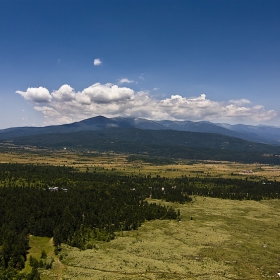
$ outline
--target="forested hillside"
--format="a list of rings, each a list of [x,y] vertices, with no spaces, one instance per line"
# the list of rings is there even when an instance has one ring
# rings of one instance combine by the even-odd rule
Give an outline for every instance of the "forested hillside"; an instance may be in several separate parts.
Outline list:
[[[121,129],[126,128],[135,128],[145,130],[164,130],[183,131],[218,134],[241,139],[253,142],[279,145],[280,137],[280,128],[271,126],[232,125],[220,123],[220,124],[203,121],[194,122],[186,120],[187,121],[176,121],[164,120],[158,121],[141,118],[122,117],[108,118],[101,116],[98,116],[68,124],[47,126],[45,127],[17,127],[0,130],[0,140],[10,140],[17,137],[43,134],[66,133],[85,131],[94,131],[103,130],[109,128],[117,128]]]
[[[37,135],[14,138],[12,142],[17,145],[30,145],[38,147],[49,147],[59,149],[67,148],[69,149],[84,150],[88,149],[101,152],[106,152],[111,151],[132,154],[142,154],[152,156],[159,156],[169,158],[175,158],[208,160],[219,160],[236,161],[250,163],[254,162],[279,164],[280,147],[246,141],[238,138],[234,138],[222,135],[210,133],[203,133],[167,130],[145,130],[133,128],[109,128],[96,131],[83,131],[72,133],[61,133]]]

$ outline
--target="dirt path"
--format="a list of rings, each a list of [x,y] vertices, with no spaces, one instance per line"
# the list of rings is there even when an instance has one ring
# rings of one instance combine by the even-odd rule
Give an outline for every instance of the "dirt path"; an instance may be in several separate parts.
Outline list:
[[[55,260],[53,264],[54,272],[57,276],[57,280],[62,280],[63,278],[63,274],[65,267],[58,258],[55,258]]]
[[[62,280],[63,278],[63,273],[65,269],[65,266],[53,252],[52,257],[54,258],[53,269],[54,273],[57,277],[57,280]],[[52,237],[49,241],[49,245],[52,246],[53,246],[53,239]]]

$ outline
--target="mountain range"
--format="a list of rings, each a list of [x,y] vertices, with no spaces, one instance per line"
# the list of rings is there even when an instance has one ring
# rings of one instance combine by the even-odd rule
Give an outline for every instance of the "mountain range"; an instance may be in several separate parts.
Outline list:
[[[65,147],[75,149],[89,149],[104,152],[111,151],[146,156],[193,159],[228,160],[233,161],[275,163],[280,163],[280,128],[265,126],[232,125],[224,124],[216,124],[208,122],[174,121],[153,121],[141,118],[136,119],[119,117],[115,118],[107,118],[102,116],[98,116],[78,122],[63,125],[40,127],[25,127],[11,128],[0,130],[0,142],[11,142],[17,145],[29,145],[41,147],[61,148]]]
[[[82,131],[101,130],[107,128],[135,128],[147,130],[169,130],[184,131],[219,134],[243,139],[254,142],[276,145],[280,145],[280,127],[268,126],[257,126],[237,124],[238,125],[233,125],[221,123],[214,123],[203,121],[198,122],[186,121],[168,121],[170,120],[155,121],[142,118],[125,118],[121,117],[111,118],[107,118],[103,116],[98,116],[69,124],[41,127],[19,127],[4,129],[0,130],[0,140],[6,140],[21,136],[27,136],[39,134],[58,133],[66,133]]]

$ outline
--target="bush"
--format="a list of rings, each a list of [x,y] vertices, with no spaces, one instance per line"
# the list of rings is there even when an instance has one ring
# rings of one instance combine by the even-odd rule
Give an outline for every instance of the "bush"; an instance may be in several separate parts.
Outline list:
[[[47,252],[46,254],[45,250],[42,250],[41,255],[41,259],[46,259],[47,257]]]

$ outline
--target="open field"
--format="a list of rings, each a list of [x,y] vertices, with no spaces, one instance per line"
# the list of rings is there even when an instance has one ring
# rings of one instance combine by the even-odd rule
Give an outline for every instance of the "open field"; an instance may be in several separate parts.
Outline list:
[[[280,269],[280,241],[279,236],[280,222],[280,200],[268,200],[260,202],[250,201],[235,201],[212,198],[193,197],[193,202],[185,205],[171,204],[181,211],[182,222],[160,220],[147,222],[136,231],[118,233],[117,238],[109,242],[97,242],[94,249],[82,251],[76,248],[64,246],[60,254],[61,263],[56,259],[52,270],[41,270],[42,279],[46,280],[59,279],[214,279],[262,279],[276,277]]]
[[[29,242],[30,250],[28,251],[27,260],[23,272],[31,273],[32,268],[29,261],[31,256],[37,259],[38,260],[40,259],[42,251],[44,250],[46,253],[48,258],[52,258],[55,257],[54,253],[54,249],[52,239],[51,239],[47,237],[41,237],[29,235]]]
[[[101,154],[93,152],[82,152],[63,150],[59,151],[49,150],[40,150],[33,148],[24,149],[11,146],[7,148],[0,147],[0,163],[24,163],[57,165],[62,166],[71,166],[77,168],[82,171],[87,171],[112,172],[130,175],[136,175],[170,177],[179,177],[184,176],[197,177],[213,177],[236,178],[247,178],[259,180],[267,179],[280,181],[280,166],[261,164],[257,163],[253,164],[247,164],[232,162],[195,161],[177,161],[172,164],[156,164],[139,160],[130,161],[128,155],[120,154]]]
[[[32,236],[33,235],[29,236],[29,242],[30,248],[28,252],[26,264],[25,262],[25,268],[21,271],[24,273],[30,273],[32,269],[30,265],[30,256],[37,259],[38,260],[40,260],[42,251],[44,250],[47,256],[44,260],[49,263],[53,260],[55,261],[52,264],[52,269],[48,270],[43,270],[44,272],[41,277],[42,280],[47,279],[62,279],[63,272],[64,270],[64,266],[60,261],[55,255],[54,253],[53,238],[44,237]]]
[[[255,279],[275,278],[280,271],[280,241],[279,237],[280,223],[280,200],[246,201],[231,200],[194,196],[192,202],[182,205],[176,203],[156,202],[172,206],[181,213],[181,222],[176,221],[160,220],[145,222],[137,231],[122,232],[116,233],[116,238],[109,242],[96,242],[93,249],[81,250],[64,245],[59,255],[55,256],[53,250],[52,239],[31,236],[28,260],[31,255],[39,259],[41,252],[45,250],[49,258],[54,258],[52,269],[39,269],[42,280],[83,279],[220,279]],[[242,178],[261,180],[265,178],[279,181],[279,166],[225,162],[191,161],[178,161],[173,164],[154,164],[150,162],[138,160],[131,161],[127,155],[113,154],[81,153],[64,150],[58,151],[29,149],[25,151],[16,148],[0,150],[0,162],[43,164],[72,166],[82,171],[112,173],[112,172],[135,175],[170,177],[191,176],[207,177]],[[27,263],[24,272],[30,272],[31,268]]]

